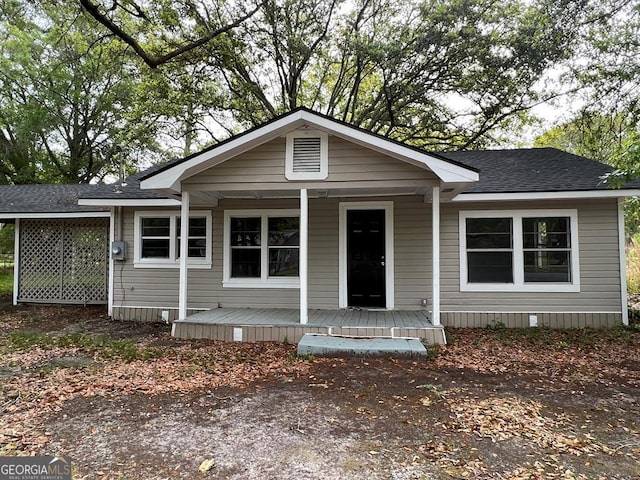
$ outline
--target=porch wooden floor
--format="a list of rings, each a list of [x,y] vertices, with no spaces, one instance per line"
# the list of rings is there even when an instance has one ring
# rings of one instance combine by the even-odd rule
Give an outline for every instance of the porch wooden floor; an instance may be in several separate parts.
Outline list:
[[[196,313],[183,320],[174,321],[172,335],[179,338],[203,338],[228,341],[281,341],[298,342],[306,332],[330,335],[372,337],[411,337],[424,339],[429,343],[446,344],[443,327],[431,325],[428,313],[424,311],[398,311],[355,309],[338,309],[332,310],[310,309],[308,323],[302,326],[299,321],[299,311],[295,309],[270,308],[266,309],[242,308],[220,308]]]
[[[433,327],[427,313],[423,311],[398,311],[355,309],[340,309],[332,310],[310,309],[308,313],[308,321],[307,326],[323,326],[372,328],[381,327],[428,328]],[[193,314],[181,322],[194,322],[208,324],[257,325],[300,326],[299,315],[299,310],[295,309],[273,308],[265,309],[243,308],[218,308]]]

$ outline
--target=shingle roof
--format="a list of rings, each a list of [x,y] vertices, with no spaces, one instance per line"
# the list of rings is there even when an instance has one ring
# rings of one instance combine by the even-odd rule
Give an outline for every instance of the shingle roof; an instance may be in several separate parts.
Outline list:
[[[99,189],[90,189],[83,193],[81,197],[89,199],[164,199],[168,196],[158,194],[148,190],[140,190],[140,181],[143,176],[148,175],[160,169],[165,168],[166,163],[150,167],[143,171],[130,176],[126,178],[125,182],[121,186],[118,182],[108,185],[104,185]]]
[[[80,184],[36,184],[32,185],[0,185],[0,213],[66,213],[85,212],[108,211],[109,207],[91,206],[78,206],[78,198],[90,192],[95,192],[102,189],[108,189],[110,186],[102,185]]]
[[[468,188],[464,193],[522,193],[526,192],[606,190],[611,187],[603,182],[601,177],[614,169],[609,166],[553,148],[443,152],[438,155],[480,171],[480,180]],[[78,205],[78,198],[121,199],[162,199],[168,197],[140,189],[140,179],[164,167],[160,165],[128,177],[124,186],[116,184],[106,185],[85,184],[57,185],[0,185],[0,214],[39,213],[67,213],[105,211],[108,207]],[[623,189],[640,189],[640,180],[623,185]]]
[[[531,148],[526,149],[467,151],[441,153],[442,156],[479,169],[479,181],[470,186],[464,193],[522,193],[527,192],[605,190],[612,187],[603,182],[601,176],[614,170],[610,166],[553,148]],[[634,181],[627,184],[622,188],[640,188],[640,181]]]

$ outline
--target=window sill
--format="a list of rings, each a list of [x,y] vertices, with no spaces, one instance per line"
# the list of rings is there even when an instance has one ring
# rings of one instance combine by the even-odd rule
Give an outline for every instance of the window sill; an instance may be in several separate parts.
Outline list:
[[[156,269],[160,268],[179,269],[180,267],[180,263],[171,261],[166,262],[156,261],[152,261],[148,262],[144,261],[134,261],[134,268],[145,268]],[[212,269],[212,262],[197,262],[199,263],[188,262],[188,269]]]
[[[300,288],[300,283],[298,278],[293,279],[277,280],[273,279],[263,280],[241,279],[232,279],[223,281],[223,287],[228,288],[296,288]]]
[[[580,284],[553,283],[533,284],[484,284],[478,283],[476,284],[460,284],[460,292],[508,292],[543,293],[580,293]]]

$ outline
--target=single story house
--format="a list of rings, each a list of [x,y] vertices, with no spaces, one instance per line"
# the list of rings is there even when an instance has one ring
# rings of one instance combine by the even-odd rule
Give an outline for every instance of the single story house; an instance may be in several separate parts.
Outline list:
[[[511,327],[546,325],[553,327],[613,326],[627,323],[623,198],[640,193],[637,181],[615,190],[601,180],[611,167],[551,148],[432,153],[375,134],[301,107],[189,157],[155,167],[114,185],[0,186],[0,219],[16,222],[15,302],[48,301],[107,304],[110,315],[117,319],[173,322],[175,336],[244,340],[297,340],[304,332],[404,336],[421,336],[432,341],[443,341],[442,326],[483,327],[496,322]]]

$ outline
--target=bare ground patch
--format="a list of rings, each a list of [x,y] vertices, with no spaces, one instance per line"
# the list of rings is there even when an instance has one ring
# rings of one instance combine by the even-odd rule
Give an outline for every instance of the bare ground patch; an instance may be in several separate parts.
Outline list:
[[[485,330],[455,330],[448,333],[453,342],[428,361],[385,359],[297,359],[292,346],[272,344],[228,344],[217,342],[187,342],[171,339],[165,327],[112,322],[94,310],[47,308],[5,311],[0,364],[0,410],[0,454],[69,454],[74,461],[77,478],[347,479],[558,478],[588,478],[628,479],[640,477],[640,425],[637,416],[640,399],[640,336],[637,331],[512,332]],[[205,473],[198,470],[204,460],[209,461]]]

